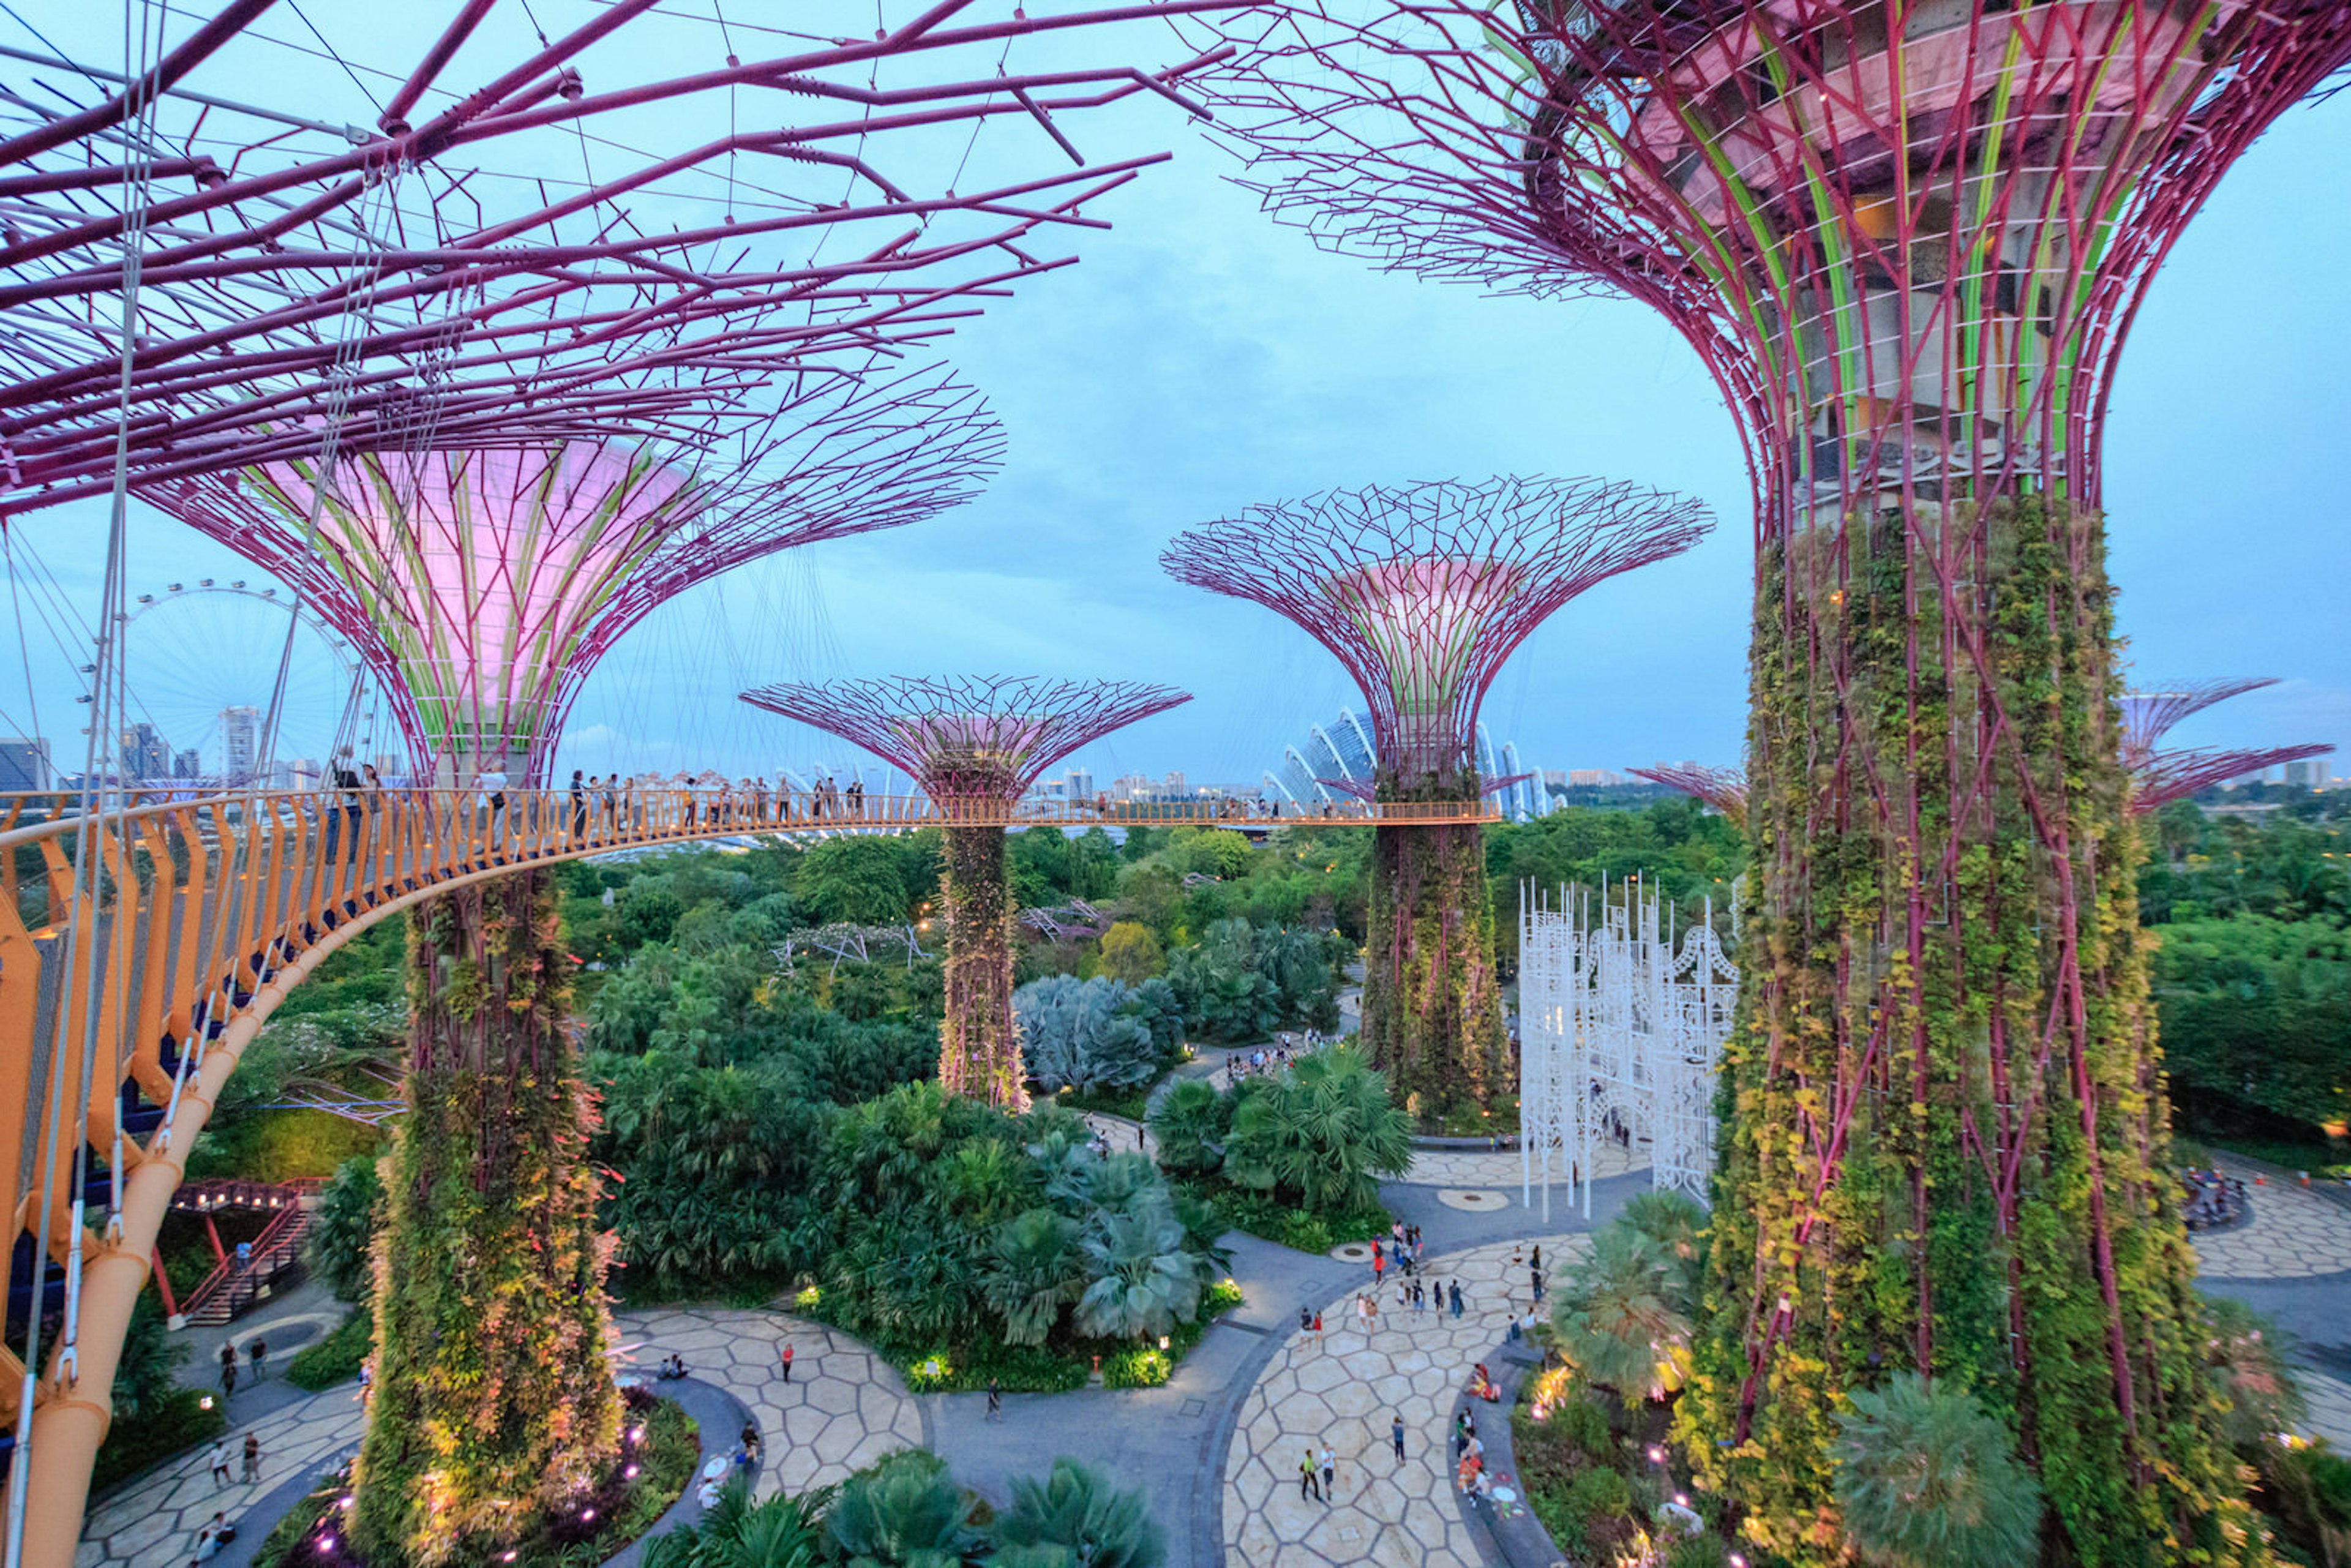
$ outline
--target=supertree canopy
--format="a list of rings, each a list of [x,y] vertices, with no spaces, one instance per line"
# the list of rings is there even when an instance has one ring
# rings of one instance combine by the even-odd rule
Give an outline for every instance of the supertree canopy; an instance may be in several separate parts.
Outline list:
[[[848,739],[886,759],[917,781],[946,821],[941,889],[946,934],[946,1003],[939,1075],[946,1090],[1015,1109],[1026,1106],[1025,1072],[1012,1010],[1014,907],[1006,872],[1003,815],[1051,764],[1098,737],[1191,699],[1175,688],[1141,683],[994,677],[900,677],[769,685],[740,694],[745,702]],[[958,815],[983,820],[956,826]]]
[[[363,453],[340,458],[322,485],[316,462],[277,462],[150,486],[143,496],[279,576],[345,633],[385,678],[423,771],[461,783],[490,762],[533,778],[547,767],[565,713],[603,652],[654,607],[701,580],[757,557],[819,540],[921,520],[968,499],[996,463],[1001,434],[973,392],[936,371],[914,371],[883,382],[804,379],[805,395],[775,397],[756,423],[720,423],[707,443],[582,438],[550,444]]]
[[[421,421],[452,442],[475,432],[553,437],[659,424],[675,393],[635,385],[654,332],[730,339],[739,365],[813,361],[935,336],[1019,277],[1065,264],[1058,235],[1097,225],[1081,209],[1165,154],[1084,159],[1072,138],[1085,111],[1144,92],[1188,105],[1177,85],[1202,59],[1144,69],[1050,43],[1058,35],[1186,11],[1205,0],[1154,0],[1117,6],[883,5],[848,37],[641,1],[550,0],[535,7],[360,8],[282,37],[261,22],[270,0],[237,0],[127,78],[85,58],[0,66],[0,508],[22,510],[106,492],[119,463],[150,481],[280,456],[400,446]],[[64,47],[100,61],[124,56],[96,11],[53,18]],[[300,83],[283,101],[256,84]]]
[[[1706,362],[1740,429],[1755,491],[1757,559],[1749,816],[1760,912],[1743,949],[1750,1023],[1727,1049],[1711,1292],[1678,1430],[1703,1478],[1729,1489],[1754,1543],[1806,1563],[1843,1550],[1827,1448],[1847,1394],[1906,1367],[1969,1390],[2007,1422],[2046,1490],[2053,1553],[2090,1563],[2178,1560],[2243,1539],[2233,1464],[2210,1418],[2189,1255],[2164,1164],[2168,1124],[2136,920],[2101,506],[2100,426],[2125,331],[2168,246],[2242,150],[2351,55],[2351,8],[2333,4],[2178,5],[2153,0],[1951,0],[1896,7],[1844,0],[1531,0],[1499,12],[1464,1],[1289,0],[1227,26],[1249,50],[1215,91],[1275,211],[1384,265],[1542,294],[1615,288],[1660,309]]]
[[[1339,659],[1362,691],[1373,720],[1376,799],[1391,801],[1472,801],[1480,794],[1473,746],[1479,706],[1504,661],[1551,613],[1605,578],[1687,549],[1712,527],[1702,506],[1663,493],[1597,481],[1499,478],[1476,484],[1451,482],[1323,492],[1296,502],[1260,507],[1180,535],[1161,558],[1179,581],[1265,605],[1299,625]],[[1470,817],[1457,824],[1377,827],[1362,1029],[1371,1058],[1425,1117],[1496,1092],[1508,1067],[1479,821]]]
[[[2131,809],[2137,813],[2149,812],[2210,787],[2274,767],[2332,753],[2332,746],[2312,744],[2255,748],[2158,748],[2159,740],[2180,721],[2220,702],[2276,684],[2274,677],[2250,677],[2167,684],[2162,689],[2126,691],[2120,698],[2123,760],[2131,776]]]
[[[1661,765],[1652,768],[1628,769],[1633,775],[1690,795],[1734,822],[1743,826],[1746,818],[1748,786],[1744,770],[1735,768],[1676,765]]]

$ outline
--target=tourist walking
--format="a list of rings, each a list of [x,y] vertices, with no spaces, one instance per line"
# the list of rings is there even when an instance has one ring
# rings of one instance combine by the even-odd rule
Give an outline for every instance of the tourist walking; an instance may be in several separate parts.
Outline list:
[[[1314,1314],[1310,1307],[1301,1304],[1299,1314],[1300,1333],[1303,1336],[1312,1332]]]
[[[1381,1242],[1375,1239],[1372,1244],[1372,1267],[1375,1290],[1382,1281],[1386,1261],[1384,1249]]]
[[[232,1484],[232,1478],[229,1451],[225,1439],[216,1438],[211,1451],[210,1461],[211,1475],[217,1487],[225,1487]]]
[[[247,1353],[254,1381],[257,1384],[264,1379],[267,1350],[266,1340],[257,1336],[248,1343]]]
[[[782,1381],[787,1384],[790,1384],[796,1348],[788,1341],[782,1347],[780,1354],[780,1362]]]
[[[261,1448],[256,1431],[247,1430],[243,1442],[243,1481],[248,1485],[258,1482],[260,1470]]]
[[[985,1419],[988,1421],[998,1421],[1001,1416],[1001,1396],[999,1381],[992,1375],[987,1385]]]
[[[574,769],[568,787],[571,813],[571,837],[575,841],[585,840],[588,819],[588,789],[582,769]]]
[[[1392,1413],[1391,1440],[1395,1458],[1400,1463],[1405,1461],[1405,1427],[1400,1413]]]
[[[1304,1453],[1299,1470],[1301,1500],[1305,1500],[1311,1496],[1317,1500],[1324,1500],[1321,1490],[1315,1456],[1311,1448]]]
[[[238,1375],[238,1359],[234,1344],[224,1343],[219,1358],[221,1368],[221,1381],[225,1398],[233,1396]]]
[[[1335,1500],[1335,1451],[1326,1444],[1320,1454],[1320,1461],[1325,1502]]]
[[[1324,1326],[1322,1313],[1319,1311],[1313,1314],[1312,1332],[1318,1348],[1323,1342]]]
[[[1457,1279],[1448,1283],[1449,1308],[1453,1318],[1458,1320],[1463,1316],[1464,1307],[1464,1297]]]

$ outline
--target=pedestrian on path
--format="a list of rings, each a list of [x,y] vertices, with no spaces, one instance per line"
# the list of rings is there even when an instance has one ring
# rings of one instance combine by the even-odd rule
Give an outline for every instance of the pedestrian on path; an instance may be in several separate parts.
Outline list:
[[[1400,1463],[1405,1460],[1405,1428],[1400,1413],[1392,1413],[1391,1439],[1395,1459]]]
[[[1531,1293],[1534,1303],[1539,1307],[1545,1295],[1545,1281],[1543,1273],[1539,1264],[1532,1268],[1531,1274]]]
[[[1458,1320],[1463,1316],[1464,1307],[1464,1297],[1457,1279],[1449,1282],[1448,1291],[1450,1312],[1454,1319]]]
[[[1314,1332],[1314,1315],[1311,1308],[1301,1304],[1299,1314],[1300,1331],[1301,1337]]]
[[[795,1348],[788,1340],[781,1348],[780,1360],[782,1381],[787,1384],[790,1383],[795,1353]]]
[[[1327,1502],[1335,1500],[1335,1451],[1326,1444],[1320,1454],[1320,1461],[1324,1499]]]
[[[247,1354],[254,1381],[257,1384],[265,1377],[267,1347],[266,1340],[256,1335],[247,1345]]]
[[[1416,1279],[1412,1285],[1410,1293],[1412,1309],[1416,1315],[1425,1312],[1426,1301],[1424,1290],[1421,1282]]]
[[[1312,1333],[1318,1348],[1322,1343],[1324,1333],[1324,1325],[1322,1313],[1318,1311],[1312,1316]]]
[[[999,1420],[1001,1416],[1001,1392],[998,1378],[991,1375],[987,1390],[986,1420],[992,1421]]]
[[[1383,1281],[1386,1260],[1384,1249],[1380,1241],[1374,1238],[1372,1244],[1372,1267],[1375,1290]]]
[[[243,1441],[243,1481],[247,1485],[259,1481],[261,1449],[256,1431],[248,1430]]]
[[[1318,1474],[1313,1452],[1311,1448],[1305,1451],[1300,1469],[1301,1500],[1306,1500],[1311,1495],[1317,1500],[1323,1500],[1320,1489]]]
[[[1359,1322],[1359,1326],[1368,1335],[1371,1331],[1371,1321],[1368,1300],[1363,1292],[1359,1291],[1354,1303],[1354,1311]]]
[[[233,1396],[238,1377],[238,1364],[232,1348],[223,1359],[221,1380],[225,1401]]]
[[[233,1483],[228,1448],[224,1439],[216,1439],[211,1451],[210,1465],[211,1476],[217,1487],[225,1487]]]

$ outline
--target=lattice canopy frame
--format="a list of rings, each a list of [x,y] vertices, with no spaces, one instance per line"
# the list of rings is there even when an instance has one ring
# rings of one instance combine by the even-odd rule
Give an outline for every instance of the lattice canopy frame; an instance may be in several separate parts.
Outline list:
[[[121,458],[136,479],[160,480],[263,460],[404,446],[421,424],[444,438],[663,432],[679,410],[654,340],[732,345],[737,367],[827,363],[935,337],[1019,278],[1067,264],[1060,237],[1102,225],[1083,209],[1165,154],[1083,158],[1071,136],[1086,112],[1146,92],[1191,107],[1179,85],[1205,58],[1152,68],[1057,49],[1050,69],[1021,69],[1021,40],[1193,10],[1204,0],[1025,8],[1010,0],[967,0],[929,7],[887,0],[858,38],[822,37],[762,16],[696,15],[646,0],[548,0],[532,12],[470,3],[452,20],[417,9],[324,17],[298,43],[258,26],[268,0],[232,0],[128,92],[99,64],[0,65],[0,509],[24,510],[106,491],[116,464],[117,414],[129,409]],[[337,50],[395,63],[389,102],[314,57]],[[123,364],[124,240],[139,250],[134,348]],[[57,36],[118,59],[120,44],[61,16]],[[301,84],[298,104],[246,103],[255,81]]]
[[[1692,796],[1733,822],[1743,827],[1747,812],[1748,784],[1743,769],[1726,767],[1662,765],[1627,769],[1633,775]]]
[[[469,782],[471,770],[492,764],[535,779],[548,766],[566,713],[600,658],[622,634],[665,600],[719,572],[775,551],[927,518],[971,498],[998,461],[1002,434],[976,394],[939,371],[919,371],[874,384],[819,380],[795,399],[785,382],[761,424],[700,445],[586,438],[558,444],[357,454],[342,458],[322,482],[317,465],[292,461],[173,481],[145,491],[146,497],[285,580],[356,643],[394,692],[421,769]]]
[[[1403,783],[1474,776],[1476,718],[1487,691],[1508,656],[1552,613],[1608,577],[1680,553],[1710,531],[1710,516],[1699,503],[1664,492],[1598,480],[1504,477],[1472,483],[1455,481],[1321,492],[1295,501],[1256,507],[1179,536],[1162,555],[1162,566],[1182,582],[1265,605],[1301,627],[1334,655],[1358,685],[1370,713],[1379,770]]]
[[[1012,1005],[1015,912],[1006,864],[1006,831],[1000,825],[952,825],[960,810],[1001,821],[1001,807],[1023,795],[1048,767],[1096,738],[1191,699],[1173,687],[1137,682],[991,676],[906,677],[778,684],[740,694],[745,702],[849,740],[881,757],[916,780],[946,820],[940,901],[946,932],[945,1002],[939,1075],[946,1090],[1017,1110],[1027,1105],[1026,1072]]]

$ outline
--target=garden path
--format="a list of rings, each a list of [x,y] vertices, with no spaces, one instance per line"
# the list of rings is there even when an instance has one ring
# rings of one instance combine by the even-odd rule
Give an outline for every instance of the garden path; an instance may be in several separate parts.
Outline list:
[[[2251,1223],[2234,1229],[2191,1234],[2190,1243],[2199,1257],[2200,1274],[2209,1279],[2273,1280],[2307,1277],[2351,1270],[2351,1210],[2272,1177],[2265,1185],[2253,1186],[2254,1174],[2250,1168],[2233,1168],[2223,1160],[2220,1168],[2248,1184],[2252,1211]]]
[[[1481,1556],[1456,1504],[1447,1420],[1474,1365],[1506,1334],[1511,1316],[1528,1311],[1528,1242],[1495,1241],[1431,1260],[1423,1271],[1432,1281],[1460,1280],[1465,1298],[1464,1315],[1396,1313],[1390,1289],[1371,1333],[1359,1326],[1353,1286],[1324,1306],[1322,1342],[1293,1333],[1269,1360],[1243,1405],[1222,1465],[1224,1561],[1259,1568],[1309,1568],[1362,1563],[1415,1568],[1475,1568]],[[1299,1466],[1304,1453],[1328,1447],[1337,1455],[1335,1497],[1321,1501],[1300,1496]],[[1561,1232],[1540,1238],[1548,1272],[1583,1250],[1583,1238]],[[1400,1415],[1405,1429],[1405,1459],[1392,1457],[1390,1419]]]

